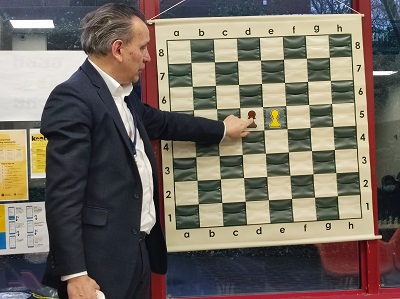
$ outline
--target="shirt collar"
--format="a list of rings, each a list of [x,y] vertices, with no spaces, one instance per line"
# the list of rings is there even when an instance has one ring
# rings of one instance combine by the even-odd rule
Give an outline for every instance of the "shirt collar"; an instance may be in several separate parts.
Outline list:
[[[88,58],[89,61],[98,72],[105,82],[110,92],[113,97],[121,97],[123,98],[127,96],[132,92],[133,86],[132,84],[128,84],[130,85],[124,87],[118,83],[115,79],[110,76],[96,65],[96,64],[89,59]]]

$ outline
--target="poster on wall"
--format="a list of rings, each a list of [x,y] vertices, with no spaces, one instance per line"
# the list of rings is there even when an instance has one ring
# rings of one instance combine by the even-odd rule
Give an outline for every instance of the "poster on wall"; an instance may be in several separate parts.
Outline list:
[[[212,145],[167,141],[161,143],[164,192],[165,222],[167,245],[170,252],[181,251],[316,243],[375,239],[373,219],[366,91],[361,15],[306,15],[175,19],[155,20],[157,65],[160,109],[190,114],[221,121],[230,114],[246,119],[253,118],[249,136],[240,140],[224,139],[220,144]]]
[[[40,133],[40,129],[30,129],[29,132],[30,136],[29,141],[30,139],[30,172],[31,178],[45,178],[46,174],[45,175],[46,167],[46,155],[47,139]]]
[[[15,201],[28,200],[28,186],[27,163],[27,147],[26,130],[0,130],[0,201]]]
[[[40,252],[47,252],[49,248],[48,236],[46,223],[44,202],[34,202],[30,203],[24,203],[4,204],[0,205],[0,254],[18,254]]]
[[[1,72],[0,73],[0,121],[40,121],[44,105],[50,93],[54,87],[67,79],[72,73],[76,71],[86,58],[88,56],[82,51],[2,51],[0,57]]]

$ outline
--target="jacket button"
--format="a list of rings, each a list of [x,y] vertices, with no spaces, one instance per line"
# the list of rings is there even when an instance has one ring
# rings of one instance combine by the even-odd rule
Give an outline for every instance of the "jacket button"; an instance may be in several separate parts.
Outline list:
[[[134,199],[138,200],[140,197],[140,195],[136,193],[134,195]]]
[[[132,229],[132,233],[133,235],[137,235],[138,233],[136,229]]]

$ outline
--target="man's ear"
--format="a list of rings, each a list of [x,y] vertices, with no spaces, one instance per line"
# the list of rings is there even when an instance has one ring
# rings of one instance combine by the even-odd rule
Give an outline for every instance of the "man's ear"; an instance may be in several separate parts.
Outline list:
[[[112,53],[113,57],[114,57],[120,62],[122,62],[122,58],[121,49],[123,42],[120,40],[115,40],[112,45]]]

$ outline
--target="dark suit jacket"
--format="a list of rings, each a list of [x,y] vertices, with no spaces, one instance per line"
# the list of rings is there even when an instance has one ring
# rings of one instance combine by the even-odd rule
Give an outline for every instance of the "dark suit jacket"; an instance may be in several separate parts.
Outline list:
[[[114,101],[103,79],[87,59],[80,68],[65,82],[57,86],[49,96],[44,109],[41,122],[41,132],[48,139],[46,175],[46,213],[50,244],[50,250],[43,282],[55,288],[65,288],[66,284],[60,281],[60,276],[85,271],[97,281],[107,298],[123,299],[124,291],[131,278],[138,252],[142,196],[142,187],[137,167],[133,157],[133,149]],[[224,126],[222,122],[198,118],[187,115],[160,111],[143,103],[132,93],[129,98],[135,110],[138,121],[138,128],[145,145],[145,149],[153,170],[154,197],[157,213],[157,223],[146,240],[152,272],[164,274],[167,267],[165,242],[159,220],[159,199],[156,163],[150,140],[159,139],[218,143],[223,136]]]

